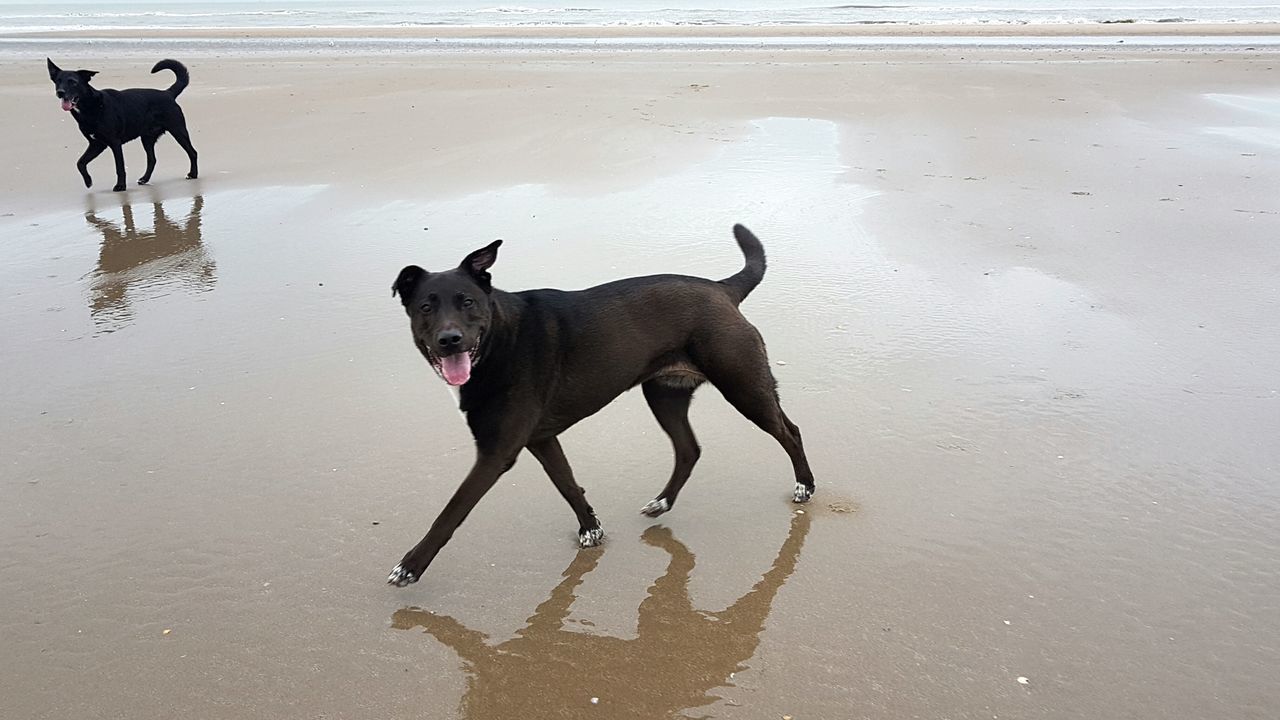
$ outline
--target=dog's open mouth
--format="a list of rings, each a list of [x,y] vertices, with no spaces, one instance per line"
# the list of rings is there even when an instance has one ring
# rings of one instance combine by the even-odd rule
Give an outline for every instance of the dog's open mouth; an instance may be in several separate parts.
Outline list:
[[[71,99],[63,98],[61,101],[61,107],[63,111],[71,111],[76,109],[77,105],[75,100]]]
[[[478,357],[479,337],[476,342],[470,349],[458,352],[448,356],[441,357],[432,352],[427,354],[429,361],[434,370],[451,386],[460,386],[469,381],[472,369]]]

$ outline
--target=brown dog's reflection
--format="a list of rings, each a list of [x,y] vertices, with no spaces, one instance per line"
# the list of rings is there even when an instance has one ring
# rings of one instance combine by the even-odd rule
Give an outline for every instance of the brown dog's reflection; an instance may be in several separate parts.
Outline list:
[[[181,223],[171,220],[159,200],[153,201],[153,221],[151,230],[139,230],[135,223],[133,207],[128,204],[123,205],[123,225],[99,218],[93,209],[86,211],[85,220],[102,234],[102,240],[97,268],[92,277],[89,305],[91,317],[100,332],[112,332],[128,325],[133,317],[132,304],[139,300],[167,295],[174,289],[184,292],[203,292],[213,289],[216,265],[204,247],[201,234],[201,215],[204,203],[202,196],[194,196],[188,215]]]
[[[392,627],[405,630],[420,627],[453,649],[463,659],[469,682],[460,706],[463,716],[474,720],[554,718],[664,718],[717,701],[711,690],[731,683],[730,674],[742,671],[757,649],[759,637],[778,591],[795,569],[812,515],[794,514],[790,531],[772,566],[750,591],[720,613],[695,610],[687,592],[695,556],[664,527],[651,527],[642,535],[645,542],[670,554],[667,572],[651,586],[639,609],[637,638],[627,640],[564,629],[577,587],[597,564],[600,553],[581,552],[564,573],[564,578],[512,639],[492,647],[484,634],[467,628],[452,618],[411,607],[394,613]]]

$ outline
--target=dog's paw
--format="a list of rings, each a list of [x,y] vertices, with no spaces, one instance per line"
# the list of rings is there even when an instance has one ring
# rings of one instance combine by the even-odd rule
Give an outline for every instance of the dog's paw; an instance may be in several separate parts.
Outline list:
[[[123,192],[126,190],[126,186],[122,184],[118,184],[112,187],[113,192]]]
[[[137,180],[138,185],[143,186],[147,185],[149,182],[150,178],[148,178],[144,177]]]
[[[670,510],[670,504],[667,499],[660,497],[649,501],[646,505],[641,508],[640,513],[650,517],[657,517]]]
[[[603,541],[604,533],[602,528],[598,527],[586,530],[579,531],[579,544],[581,548],[589,548],[597,546]]]
[[[82,177],[84,184],[86,188],[92,188],[92,178],[87,175]]]
[[[188,179],[196,179],[198,178],[198,174],[196,173],[190,173],[185,177]]]
[[[811,499],[815,491],[814,487],[807,486],[801,483],[796,483],[793,496],[793,503],[806,503]]]
[[[405,587],[418,581],[418,576],[406,569],[402,565],[398,565],[388,574],[387,582],[398,587]]]

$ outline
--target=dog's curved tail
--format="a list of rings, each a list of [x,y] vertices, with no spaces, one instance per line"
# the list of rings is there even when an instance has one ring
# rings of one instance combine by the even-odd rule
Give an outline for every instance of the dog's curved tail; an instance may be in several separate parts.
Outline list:
[[[169,59],[164,59],[155,64],[151,71],[152,74],[165,70],[172,70],[176,76],[176,82],[166,90],[175,98],[188,86],[190,78],[186,67],[181,63],[175,60]]]
[[[743,269],[731,276],[720,281],[730,292],[735,302],[740,303],[762,280],[766,267],[766,260],[763,246],[757,237],[743,225],[737,223],[733,228],[734,236],[745,257],[745,264]]]

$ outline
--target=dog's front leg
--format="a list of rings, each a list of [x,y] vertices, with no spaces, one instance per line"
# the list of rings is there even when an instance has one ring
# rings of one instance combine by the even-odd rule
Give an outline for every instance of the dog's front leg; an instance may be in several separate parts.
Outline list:
[[[126,189],[125,170],[123,147],[120,143],[110,145],[114,158],[117,181],[112,191],[121,192]]]
[[[426,535],[414,548],[410,550],[388,576],[388,583],[403,587],[416,582],[437,554],[481,498],[514,463],[520,450],[519,446],[499,452],[481,453],[473,467],[435,521]]]
[[[91,140],[88,147],[76,163],[77,168],[82,177],[86,188],[92,187],[92,180],[90,175],[87,170],[88,164],[99,156],[106,148],[106,144]]]
[[[577,484],[559,441],[555,436],[546,439],[530,443],[528,448],[542,466],[549,477],[576,514],[580,524],[579,535],[579,543],[582,548],[594,547],[603,540],[604,533],[592,508],[585,498],[585,491]]]

